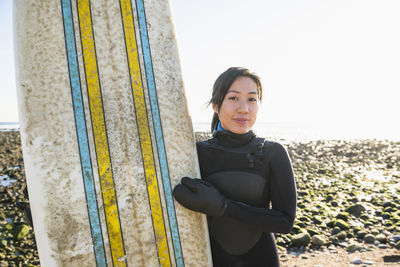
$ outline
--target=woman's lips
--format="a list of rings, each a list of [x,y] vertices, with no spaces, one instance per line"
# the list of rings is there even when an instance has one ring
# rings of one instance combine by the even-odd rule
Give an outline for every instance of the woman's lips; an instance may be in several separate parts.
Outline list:
[[[246,119],[242,119],[238,118],[240,119],[234,119],[234,120],[237,124],[242,125],[246,124],[248,120]]]

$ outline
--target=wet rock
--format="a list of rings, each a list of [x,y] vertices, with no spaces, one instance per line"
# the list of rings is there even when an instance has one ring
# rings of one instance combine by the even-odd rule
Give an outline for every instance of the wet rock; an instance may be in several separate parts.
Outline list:
[[[382,249],[386,249],[387,247],[387,245],[385,244],[380,244],[379,243],[378,248]]]
[[[400,235],[395,235],[391,237],[390,240],[394,241],[392,242],[396,242],[400,241]]]
[[[391,201],[384,201],[382,204],[382,205],[384,208],[391,207],[395,207],[396,206],[395,203],[394,203]]]
[[[352,205],[347,208],[346,209],[345,211],[357,217],[358,217],[362,214],[361,213],[365,211],[366,209],[362,204],[358,203]]]
[[[368,234],[363,237],[365,238],[363,238],[366,243],[373,244],[375,240],[375,238],[372,234]]]
[[[340,219],[336,220],[336,221],[334,225],[339,227],[340,228],[344,230],[348,230],[350,227],[346,222],[341,219]]]
[[[337,237],[339,239],[346,239],[347,235],[346,231],[341,231],[334,236]]]
[[[349,217],[349,213],[347,212],[341,212],[335,217],[338,219],[342,219],[344,221],[348,221],[350,216]]]
[[[326,241],[323,236],[319,235],[315,235],[313,236],[312,237],[311,243],[314,245],[319,246],[320,246],[324,245],[326,242]]]
[[[333,243],[331,244],[338,245],[339,243],[339,239],[336,237],[334,236],[330,238],[330,241]]]
[[[359,250],[359,246],[356,244],[351,244],[347,246],[346,251],[349,252],[355,252],[358,248]]]
[[[302,233],[298,234],[293,237],[292,237],[291,241],[293,245],[298,247],[303,246],[304,246],[308,245],[311,240],[311,238],[309,234],[307,233]]]
[[[19,240],[20,240],[26,236],[27,236],[30,230],[30,227],[24,224],[17,226],[15,230],[14,231],[14,239]]]
[[[307,229],[307,231],[310,235],[311,236],[318,235],[319,233],[319,231],[314,229]]]
[[[387,237],[383,234],[379,234],[375,236],[375,239],[381,243],[386,243],[387,241]]]
[[[334,235],[339,234],[337,233],[341,232],[341,229],[338,227],[334,227],[336,228],[332,229],[331,234]]]

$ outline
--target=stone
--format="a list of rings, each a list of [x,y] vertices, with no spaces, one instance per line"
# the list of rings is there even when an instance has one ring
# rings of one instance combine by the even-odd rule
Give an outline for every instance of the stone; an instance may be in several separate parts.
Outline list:
[[[375,240],[375,238],[372,234],[368,234],[363,237],[365,238],[363,238],[366,243],[373,244]]]
[[[333,207],[337,207],[338,206],[338,202],[336,201],[331,201],[330,203]]]
[[[400,241],[398,241],[395,245],[396,250],[397,249],[400,249]]]
[[[387,237],[383,234],[379,234],[375,236],[375,239],[382,243],[386,243],[387,241]]]
[[[19,240],[20,240],[29,234],[30,228],[30,227],[24,224],[17,226],[14,232],[14,239]]]
[[[349,217],[349,213],[347,212],[340,212],[336,217],[337,219],[341,219],[345,221],[348,221]]]
[[[393,203],[390,201],[384,201],[382,204],[382,205],[384,208],[389,207],[394,207],[395,206],[394,203]]]
[[[339,239],[336,237],[334,236],[330,238],[330,240],[334,245],[338,245],[339,243]]]
[[[366,265],[372,265],[376,262],[366,260],[362,262]]]
[[[314,216],[313,215],[312,220],[315,224],[319,224],[318,225],[323,223],[323,219],[319,216]]]
[[[319,231],[314,229],[307,229],[307,232],[312,236],[320,234],[319,233]]]
[[[342,231],[338,233],[334,236],[337,237],[339,239],[346,239],[347,235],[346,231]]]
[[[303,246],[304,246],[308,245],[311,240],[311,238],[309,234],[307,233],[301,233],[292,237],[291,241],[293,245],[298,247]]]
[[[363,261],[359,258],[355,258],[349,263],[353,264],[358,265],[363,263]]]
[[[349,252],[354,252],[359,248],[357,244],[349,244],[351,245],[347,246],[346,251]]]
[[[378,245],[378,248],[382,249],[386,249],[387,247],[387,245],[385,244],[382,244]]]
[[[391,237],[390,240],[394,241],[392,242],[396,242],[400,241],[400,235],[395,235]]]
[[[334,227],[334,225],[336,221],[336,220],[333,219],[331,220],[325,224],[329,227]]]
[[[324,238],[320,235],[314,235],[312,238],[311,242],[313,245],[320,246],[324,245],[326,242]]]
[[[366,209],[362,204],[358,203],[357,203],[353,205],[352,205],[345,210],[347,212],[357,217],[359,217],[363,211],[367,210]]]
[[[341,229],[338,227],[334,227],[336,228],[332,229],[331,234],[334,235],[339,234],[337,233],[341,232]]]
[[[348,230],[350,227],[346,222],[341,219],[337,219],[339,220],[336,220],[335,225],[344,230]]]
[[[357,238],[363,239],[364,237],[367,233],[365,231],[361,230],[362,231],[358,231],[357,234]]]
[[[297,225],[293,225],[292,231],[295,233],[296,233],[300,232],[301,228],[301,227]]]

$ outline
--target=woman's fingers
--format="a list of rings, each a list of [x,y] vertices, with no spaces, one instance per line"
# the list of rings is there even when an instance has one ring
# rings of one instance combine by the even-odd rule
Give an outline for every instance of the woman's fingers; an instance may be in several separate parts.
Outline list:
[[[187,186],[182,184],[178,184],[175,188],[174,187],[173,194],[175,198],[179,203],[188,208],[189,206],[190,208],[191,204],[196,197],[196,194],[192,191]]]

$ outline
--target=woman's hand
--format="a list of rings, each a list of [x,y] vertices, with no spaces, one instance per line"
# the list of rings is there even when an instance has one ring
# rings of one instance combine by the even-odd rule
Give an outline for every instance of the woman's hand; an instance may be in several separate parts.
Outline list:
[[[230,200],[226,198],[211,184],[203,180],[199,179],[194,179],[187,177],[183,177],[181,180],[181,184],[176,185],[173,191],[173,194],[176,200],[183,206],[191,210],[196,211],[212,216],[222,216],[225,212]]]

